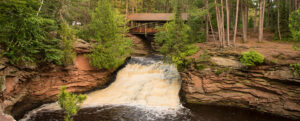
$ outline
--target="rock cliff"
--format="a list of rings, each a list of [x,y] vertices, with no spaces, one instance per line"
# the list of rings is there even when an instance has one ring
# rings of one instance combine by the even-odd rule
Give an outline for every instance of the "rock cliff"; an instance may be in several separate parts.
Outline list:
[[[37,67],[33,65],[25,65],[21,67],[15,67],[8,64],[8,60],[4,58],[0,61],[0,78],[2,83],[1,100],[1,106],[5,113],[13,115],[16,118],[21,118],[22,114],[26,111],[30,110],[44,103],[55,101],[57,99],[57,95],[60,91],[61,86],[66,86],[68,91],[76,93],[86,92],[96,88],[101,88],[101,86],[104,86],[111,80],[113,71],[99,70],[90,66],[89,63],[88,58],[83,55],[90,52],[91,45],[83,40],[77,40],[74,45],[74,49],[77,53],[77,56],[74,60],[74,65],[68,67],[64,67],[50,64],[41,67]]]
[[[194,103],[214,105],[231,106],[239,107],[257,110],[263,112],[270,113],[287,117],[296,119],[300,119],[300,78],[293,73],[293,71],[289,65],[269,65],[259,66],[252,68],[246,68],[240,63],[234,59],[223,57],[212,57],[209,64],[202,70],[190,69],[181,73],[183,84],[182,83],[183,96],[188,103]]]

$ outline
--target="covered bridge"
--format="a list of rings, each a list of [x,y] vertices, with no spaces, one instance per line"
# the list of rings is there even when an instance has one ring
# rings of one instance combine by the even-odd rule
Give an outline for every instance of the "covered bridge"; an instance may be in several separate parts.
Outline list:
[[[133,34],[154,34],[158,31],[154,28],[157,26],[161,26],[167,22],[172,20],[174,18],[174,14],[172,13],[136,13],[132,14],[127,17],[130,22],[130,33]],[[182,15],[182,19],[185,21],[187,21],[188,15],[187,13],[183,13]]]

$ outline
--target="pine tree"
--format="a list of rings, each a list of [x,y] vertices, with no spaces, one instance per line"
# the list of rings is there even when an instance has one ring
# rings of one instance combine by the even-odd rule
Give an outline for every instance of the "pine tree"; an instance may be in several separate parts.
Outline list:
[[[94,12],[92,14],[92,18],[89,27],[92,37],[98,42],[94,45],[94,49],[93,51],[89,56],[91,65],[96,67],[100,69],[114,69],[118,67],[123,64],[126,57],[129,56],[130,52],[131,42],[129,39],[125,38],[125,34],[127,31],[126,23],[124,18],[125,17],[120,15],[118,11],[114,8],[112,6],[109,0],[100,0],[99,2],[98,0],[98,5]]]
[[[175,17],[173,21],[165,24],[163,27],[159,28],[159,32],[155,34],[155,43],[161,47],[157,50],[161,53],[172,58],[172,60],[180,70],[181,70],[186,63],[185,62],[185,57],[192,54],[196,53],[199,49],[191,44],[193,43],[189,40],[188,32],[190,31],[190,27],[186,25],[182,19],[182,14],[181,16],[182,10],[182,2],[181,0],[177,0],[177,4],[175,13]]]
[[[58,96],[58,102],[60,106],[65,112],[66,113],[65,117],[65,121],[73,121],[72,116],[76,115],[80,108],[80,104],[84,102],[83,101],[87,98],[86,95],[81,95],[81,94],[79,95],[73,94],[66,91],[66,87],[63,86],[61,89],[61,91]]]

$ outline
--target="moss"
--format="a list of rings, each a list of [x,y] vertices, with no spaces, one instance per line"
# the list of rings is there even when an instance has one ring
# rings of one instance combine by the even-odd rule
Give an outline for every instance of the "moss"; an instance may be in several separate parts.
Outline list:
[[[205,65],[204,65],[197,63],[196,62],[195,67],[197,70],[201,70],[205,69]]]
[[[219,69],[217,69],[215,73],[217,75],[219,75],[223,73],[223,70]]]
[[[246,52],[242,53],[242,58],[240,60],[242,63],[249,67],[252,66],[257,66],[255,65],[260,64],[264,62],[264,56],[258,52],[255,51],[251,49],[249,52]]]
[[[293,68],[295,76],[296,75],[300,75],[300,63],[296,63],[298,64],[291,64],[290,66]]]

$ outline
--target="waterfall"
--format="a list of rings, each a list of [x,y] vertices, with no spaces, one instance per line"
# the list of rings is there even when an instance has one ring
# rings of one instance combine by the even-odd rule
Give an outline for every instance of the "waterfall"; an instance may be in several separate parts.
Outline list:
[[[110,86],[105,89],[93,92],[87,95],[87,100],[83,104],[84,108],[86,106],[106,105],[123,104],[138,105],[156,107],[158,106],[172,108],[179,108],[180,104],[179,94],[181,82],[180,80],[180,76],[176,68],[173,64],[164,63],[163,61],[149,58],[142,58],[136,57],[131,59],[125,67],[118,72],[115,80]]]
[[[127,61],[125,67],[118,71],[115,80],[107,88],[91,92],[92,93],[87,94],[87,99],[82,103],[82,108],[75,117],[75,121],[89,120],[90,121],[99,121],[103,120],[108,121],[112,120],[115,121],[155,121],[168,121],[166,120],[179,121],[185,120],[189,121],[190,117],[190,112],[180,104],[179,92],[181,87],[181,81],[179,73],[174,65],[174,64],[164,62],[162,57],[153,57],[149,58],[139,57],[133,57]],[[63,120],[63,113],[57,102],[56,103],[46,104],[36,109],[31,111],[27,114],[24,117],[21,121],[42,121]]]

